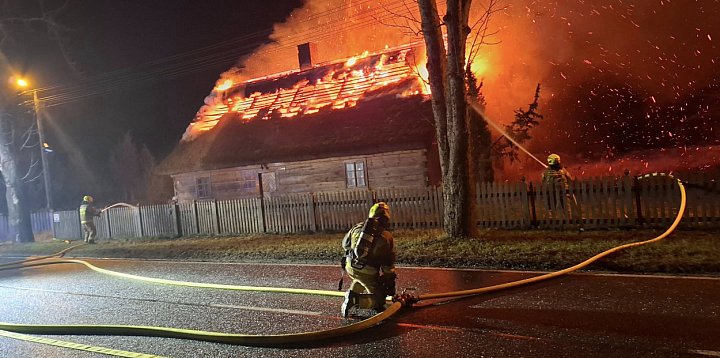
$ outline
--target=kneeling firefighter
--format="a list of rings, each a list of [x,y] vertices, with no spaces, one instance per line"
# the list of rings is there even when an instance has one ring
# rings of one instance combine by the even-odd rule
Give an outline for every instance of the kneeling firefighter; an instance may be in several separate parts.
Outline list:
[[[367,220],[359,223],[349,230],[343,239],[343,246],[345,253],[342,262],[343,267],[352,281],[341,308],[342,317],[357,315],[359,310],[380,312],[384,310],[386,297],[395,295],[395,282],[396,278],[395,265],[396,256],[392,234],[387,230],[390,219],[390,208],[385,202],[379,202],[371,206]]]

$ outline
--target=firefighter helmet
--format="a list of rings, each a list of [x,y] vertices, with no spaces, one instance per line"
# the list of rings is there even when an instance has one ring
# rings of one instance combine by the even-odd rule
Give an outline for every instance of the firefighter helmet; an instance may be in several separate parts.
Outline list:
[[[375,204],[370,208],[370,209],[368,217],[370,218],[383,216],[388,220],[390,220],[390,207],[384,202],[379,202]]]
[[[560,163],[560,156],[556,154],[551,154],[547,157],[547,161],[548,165],[555,165]]]
[[[89,195],[85,195],[83,198],[84,203],[85,202],[92,203],[94,201],[93,197]]]

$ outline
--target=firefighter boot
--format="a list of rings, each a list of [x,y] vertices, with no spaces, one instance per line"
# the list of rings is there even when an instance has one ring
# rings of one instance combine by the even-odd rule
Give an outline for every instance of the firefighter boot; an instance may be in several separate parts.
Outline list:
[[[351,309],[356,309],[359,302],[358,298],[358,294],[351,290],[348,290],[345,294],[343,302],[341,306],[341,313],[342,317],[347,318],[350,314]]]

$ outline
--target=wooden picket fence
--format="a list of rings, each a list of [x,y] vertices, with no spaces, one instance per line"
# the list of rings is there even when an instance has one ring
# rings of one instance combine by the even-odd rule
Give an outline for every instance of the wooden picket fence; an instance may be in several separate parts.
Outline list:
[[[390,189],[294,194],[270,197],[219,201],[197,201],[172,205],[157,205],[134,207],[115,207],[105,211],[96,222],[100,238],[159,237],[250,234],[255,233],[295,233],[325,231],[343,231],[366,217],[368,208],[375,202],[384,201],[392,207],[392,228],[441,228],[443,224],[443,196],[440,188],[429,187],[417,189]],[[556,229],[661,228],[669,226],[674,219],[680,204],[679,190],[675,181],[665,176],[637,177],[626,175],[622,177],[589,178],[577,181],[567,189],[527,182],[503,183],[485,183],[478,185],[476,196],[478,227],[483,228],[522,229]],[[720,189],[714,177],[695,176],[684,179],[687,195],[687,206],[681,225],[685,227],[714,228],[720,227]],[[52,227],[56,238],[78,238],[82,236],[77,211],[54,212]],[[7,231],[7,224],[0,220],[0,234]],[[47,219],[50,214],[34,214]]]

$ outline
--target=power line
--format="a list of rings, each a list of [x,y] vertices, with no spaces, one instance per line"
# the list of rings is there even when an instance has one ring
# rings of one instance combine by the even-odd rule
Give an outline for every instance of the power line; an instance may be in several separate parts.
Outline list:
[[[248,54],[267,41],[267,37],[273,32],[270,28],[194,50],[149,62],[134,68],[128,68],[107,73],[74,85],[45,87],[37,90],[48,92],[58,91],[58,93],[40,98],[50,107],[65,104],[97,95],[109,93],[121,89],[125,89],[170,77],[177,77],[234,62],[241,56]],[[263,54],[272,54],[293,48],[304,39],[310,38],[315,41],[336,36],[338,30],[350,31],[363,28],[369,24],[393,18],[396,11],[407,10],[405,0],[399,0],[387,4],[381,8],[370,8],[356,13],[345,19],[332,20],[307,31],[296,33],[282,40],[290,45],[277,46]],[[330,14],[337,13],[352,6],[344,6],[322,12],[301,21],[295,24],[306,23]],[[354,5],[374,2],[371,0],[366,0]],[[330,26],[334,31],[327,31]]]

